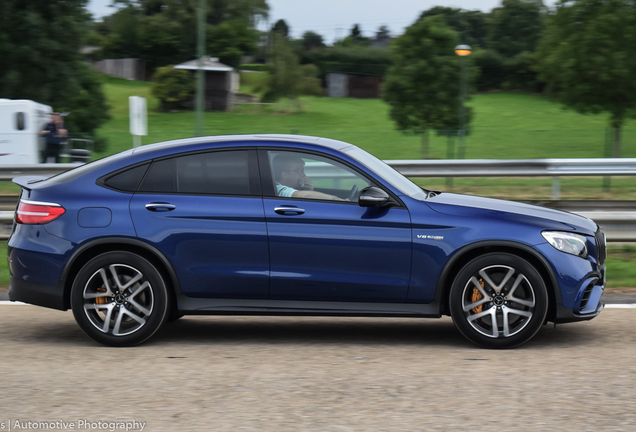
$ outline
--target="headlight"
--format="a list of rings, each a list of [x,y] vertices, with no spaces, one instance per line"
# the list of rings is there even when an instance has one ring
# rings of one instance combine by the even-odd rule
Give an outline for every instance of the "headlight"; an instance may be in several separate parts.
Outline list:
[[[581,235],[566,232],[546,231],[541,234],[553,247],[560,251],[570,254],[582,257],[587,257],[586,237]]]

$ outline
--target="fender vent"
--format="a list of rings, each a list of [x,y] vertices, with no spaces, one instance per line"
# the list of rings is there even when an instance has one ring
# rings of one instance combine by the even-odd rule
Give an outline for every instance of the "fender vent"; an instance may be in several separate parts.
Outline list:
[[[588,286],[585,290],[582,297],[580,304],[579,310],[584,310],[587,305],[594,286],[597,281],[598,280],[593,280]]]

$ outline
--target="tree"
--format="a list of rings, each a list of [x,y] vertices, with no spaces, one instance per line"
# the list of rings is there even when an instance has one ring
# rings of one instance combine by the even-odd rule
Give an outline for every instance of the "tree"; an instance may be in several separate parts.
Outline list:
[[[545,8],[541,0],[502,0],[502,6],[493,10],[490,38],[490,46],[505,57],[511,58],[523,52],[534,52],[544,29],[544,18],[542,13]]]
[[[257,30],[250,27],[244,20],[237,19],[227,20],[219,24],[212,26],[208,26],[207,50],[220,60],[221,62],[236,68],[240,66],[241,57],[247,53],[254,52],[256,48],[256,43],[259,37]]]
[[[489,28],[488,15],[479,11],[468,11],[456,8],[436,6],[421,13],[419,20],[431,16],[439,15],[443,16],[447,25],[460,34],[460,43],[471,45],[473,48],[478,47],[486,48]]]
[[[52,106],[55,111],[70,111],[71,115],[65,119],[68,129],[72,132],[82,132],[91,133],[109,118],[108,107],[98,75],[82,62],[80,48],[89,29],[90,17],[85,8],[87,0],[68,0],[61,2],[53,2],[46,0],[31,0],[27,2],[19,0],[4,0],[0,17],[0,98],[29,99]]]
[[[636,117],[636,13],[633,0],[579,0],[573,3],[562,2],[558,5],[556,14],[549,20],[546,33],[538,49],[540,61],[539,66],[540,78],[546,82],[548,91],[565,105],[581,113],[591,113],[610,112],[610,126],[616,130],[612,155],[617,158],[620,154],[620,131],[626,119]]]
[[[103,46],[103,54],[105,58],[137,58],[141,56],[140,37],[140,31],[141,21],[143,17],[142,12],[130,5],[119,10],[107,18],[110,31],[106,37]]]
[[[196,1],[172,0],[113,0],[124,7],[114,14],[105,18],[106,32],[101,26],[99,30],[106,35],[107,42],[103,50],[119,57],[140,57],[147,62],[148,69],[152,70],[160,66],[184,62],[193,58],[196,52],[197,28]],[[232,66],[239,66],[241,56],[255,52],[261,35],[256,29],[259,20],[267,17],[268,7],[265,0],[206,0],[206,48],[209,54]],[[129,25],[122,25],[127,20]]]
[[[440,130],[457,129],[458,123],[460,72],[459,57],[455,55],[454,49],[458,42],[458,34],[446,25],[444,18],[438,15],[424,18],[407,28],[404,34],[395,39],[391,47],[393,55],[393,65],[389,69],[383,89],[383,98],[390,106],[390,116],[396,123],[398,130]],[[423,157],[427,157],[427,134],[423,138]]]
[[[383,25],[378,28],[378,29],[375,34],[375,36],[374,41],[378,43],[385,43],[389,41],[391,37],[390,32],[387,26]]]
[[[359,24],[355,24],[352,28],[350,32],[349,38],[358,43],[363,44],[368,44],[369,42],[369,38],[363,36]]]
[[[299,88],[302,78],[302,72],[300,68],[299,61],[297,57],[289,47],[289,41],[279,33],[273,31],[272,36],[273,43],[271,59],[270,77],[267,91],[263,97],[263,102],[274,102],[279,99],[286,97],[290,99],[299,110],[301,104],[298,100]]]
[[[284,37],[288,37],[290,29],[285,20],[281,19],[279,19],[272,27],[272,32],[276,32],[283,36]]]
[[[312,31],[306,31],[302,36],[302,44],[303,50],[308,51],[314,49],[321,48],[325,47],[323,37],[319,34]]]

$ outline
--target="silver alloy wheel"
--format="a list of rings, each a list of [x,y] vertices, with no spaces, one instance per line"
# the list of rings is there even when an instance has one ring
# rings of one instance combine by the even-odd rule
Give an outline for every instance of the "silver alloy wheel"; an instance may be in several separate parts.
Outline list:
[[[83,309],[85,314],[94,327],[103,333],[115,336],[125,336],[136,332],[144,326],[154,307],[154,296],[152,286],[143,273],[131,266],[124,264],[111,264],[96,271],[89,279],[83,288]]]
[[[473,274],[464,287],[462,294],[462,309],[470,326],[481,334],[491,338],[509,337],[518,333],[528,325],[535,311],[536,300],[534,288],[525,275],[515,268],[504,265],[492,265],[481,269]]]

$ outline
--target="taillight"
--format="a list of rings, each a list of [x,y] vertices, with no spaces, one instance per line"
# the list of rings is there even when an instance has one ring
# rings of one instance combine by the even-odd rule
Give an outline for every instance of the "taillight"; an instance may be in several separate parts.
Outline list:
[[[15,219],[17,223],[26,224],[46,224],[56,219],[65,213],[65,209],[58,204],[32,201],[26,201],[22,200],[19,204],[16,214]]]

